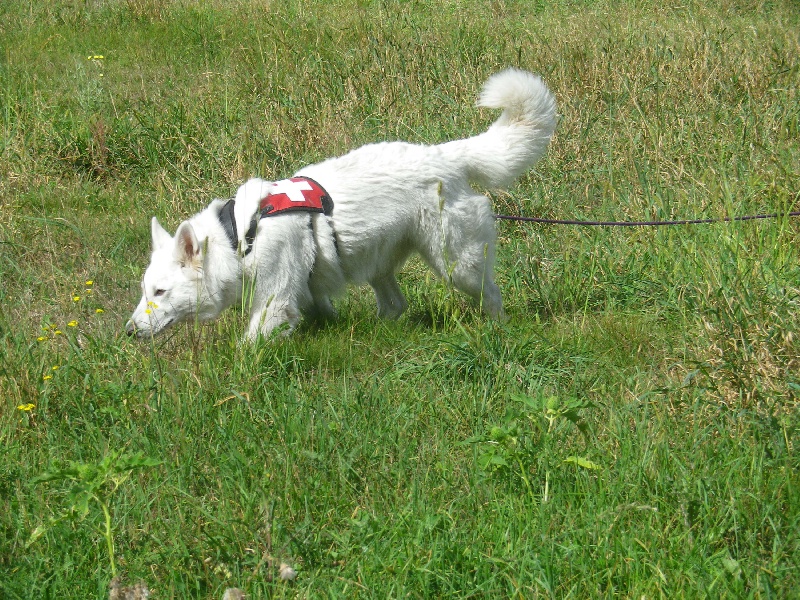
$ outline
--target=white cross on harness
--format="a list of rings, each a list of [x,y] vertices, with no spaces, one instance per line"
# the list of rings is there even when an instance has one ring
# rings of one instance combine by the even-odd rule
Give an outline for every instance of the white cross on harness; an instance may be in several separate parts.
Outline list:
[[[292,181],[289,179],[274,182],[273,187],[269,194],[284,194],[293,202],[304,202],[305,198],[302,192],[304,190],[309,191],[314,189],[309,182],[304,180],[300,181]]]

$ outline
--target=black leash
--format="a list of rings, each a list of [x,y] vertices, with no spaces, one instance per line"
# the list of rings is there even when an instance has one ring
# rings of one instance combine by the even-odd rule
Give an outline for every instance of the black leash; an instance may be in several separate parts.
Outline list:
[[[794,212],[751,215],[732,217],[655,221],[592,221],[561,219],[555,219],[495,214],[495,219],[502,220],[528,222],[545,224],[608,227],[633,227],[664,226],[717,223],[724,222],[745,221],[800,216],[800,211],[792,211]]]

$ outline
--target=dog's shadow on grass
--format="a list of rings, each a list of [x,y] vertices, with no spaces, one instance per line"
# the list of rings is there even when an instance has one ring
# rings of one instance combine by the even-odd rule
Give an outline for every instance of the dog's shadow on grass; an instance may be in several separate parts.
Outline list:
[[[337,317],[333,318],[316,315],[306,315],[293,333],[304,336],[312,336],[322,334],[337,334],[348,335],[362,331],[365,335],[374,334],[376,330],[395,329],[435,332],[447,331],[455,327],[457,321],[472,323],[477,317],[471,313],[478,311],[467,311],[462,315],[455,317],[446,310],[438,311],[421,308],[411,309],[396,319],[383,319],[374,314],[360,311],[344,310]]]
[[[428,330],[432,332],[445,330],[452,326],[456,319],[451,314],[446,311],[442,310],[441,311],[424,309],[421,308],[416,310],[410,310],[403,318],[416,329]]]

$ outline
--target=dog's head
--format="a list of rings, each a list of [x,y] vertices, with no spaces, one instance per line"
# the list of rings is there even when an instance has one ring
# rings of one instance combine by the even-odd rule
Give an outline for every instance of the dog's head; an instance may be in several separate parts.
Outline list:
[[[141,284],[143,295],[126,326],[127,333],[141,338],[157,335],[172,325],[195,318],[199,320],[207,320],[216,317],[219,312],[211,301],[204,280],[204,259],[205,251],[191,224],[187,220],[179,226],[174,238],[164,229],[154,216],[151,225],[153,251],[150,264],[145,273]]]

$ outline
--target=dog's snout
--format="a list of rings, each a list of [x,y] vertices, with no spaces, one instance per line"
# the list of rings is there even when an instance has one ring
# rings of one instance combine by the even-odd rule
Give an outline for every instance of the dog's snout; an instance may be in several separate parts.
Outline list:
[[[134,336],[136,332],[136,328],[133,322],[132,321],[128,321],[128,322],[125,329],[128,336]]]

